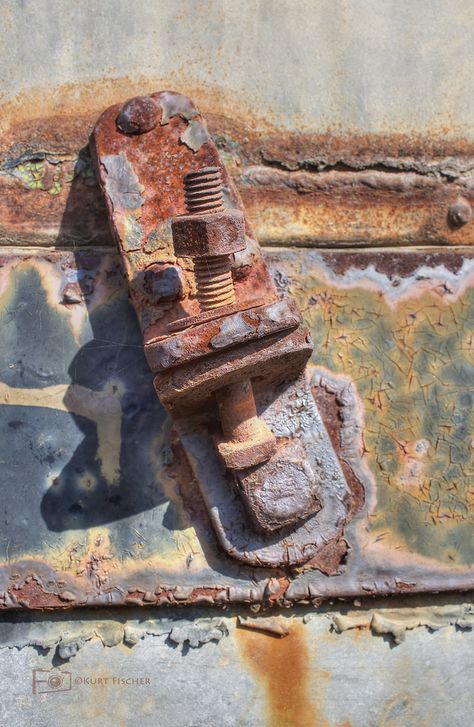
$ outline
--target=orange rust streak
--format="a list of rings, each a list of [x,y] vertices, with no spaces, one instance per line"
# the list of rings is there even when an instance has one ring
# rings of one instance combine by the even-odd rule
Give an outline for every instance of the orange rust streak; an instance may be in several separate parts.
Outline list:
[[[296,623],[287,637],[281,638],[245,629],[238,629],[236,633],[243,656],[258,680],[264,684],[268,700],[268,727],[330,727],[322,714],[318,702],[317,695],[310,692],[309,676],[317,674],[326,680],[330,675],[322,670],[316,670],[312,668],[302,626]]]

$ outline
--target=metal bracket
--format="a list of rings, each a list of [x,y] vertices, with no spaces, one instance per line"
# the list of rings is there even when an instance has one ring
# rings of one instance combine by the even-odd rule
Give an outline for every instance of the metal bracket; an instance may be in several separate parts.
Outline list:
[[[303,373],[313,345],[294,300],[279,297],[236,191],[200,114],[189,98],[167,91],[126,101],[103,112],[94,130],[93,139],[97,168],[129,286],[130,295],[141,325],[146,356],[153,373],[156,392],[171,416],[192,467],[220,543],[228,554],[252,566],[301,565],[317,555],[330,541],[341,536],[351,509],[351,492]]]

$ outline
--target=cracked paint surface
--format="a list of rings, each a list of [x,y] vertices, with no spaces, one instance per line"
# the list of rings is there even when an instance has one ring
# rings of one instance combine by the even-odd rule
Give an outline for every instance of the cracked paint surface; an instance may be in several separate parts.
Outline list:
[[[0,409],[3,445],[5,526],[0,534],[0,589],[5,607],[70,608],[74,605],[210,604],[232,602],[259,604],[321,603],[321,598],[408,590],[468,588],[471,580],[472,472],[471,342],[473,255],[467,251],[327,252],[273,250],[266,254],[278,286],[296,296],[317,342],[311,374],[313,392],[324,393],[322,415],[328,430],[334,418],[343,420],[330,434],[341,438],[341,465],[355,474],[354,490],[359,510],[345,532],[347,554],[337,574],[327,578],[322,563],[310,563],[302,573],[244,567],[227,559],[217,544],[186,459],[154,393],[137,322],[130,307],[117,255],[103,252],[4,251],[0,276]]]
[[[331,372],[351,377],[362,403],[364,454],[376,483],[376,503],[369,514],[367,526],[370,540],[404,552],[412,552],[449,564],[462,566],[472,563],[474,552],[471,530],[474,519],[474,399],[472,385],[474,378],[473,338],[474,304],[474,262],[467,258],[453,271],[442,265],[421,265],[405,277],[378,272],[373,256],[340,274],[335,273],[327,259],[308,251],[275,254],[280,284],[291,288],[312,331],[315,343],[313,362]]]

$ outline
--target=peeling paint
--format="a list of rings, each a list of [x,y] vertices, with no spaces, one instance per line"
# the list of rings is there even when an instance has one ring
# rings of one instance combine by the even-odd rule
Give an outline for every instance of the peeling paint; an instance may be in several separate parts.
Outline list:
[[[401,590],[467,588],[472,583],[471,566],[461,563],[462,550],[470,548],[470,538],[448,541],[463,523],[442,521],[426,530],[423,509],[412,496],[432,468],[438,473],[449,464],[445,430],[437,443],[423,425],[404,440],[405,452],[393,458],[397,486],[390,484],[385,471],[376,466],[368,446],[382,424],[399,433],[402,418],[393,410],[409,381],[400,375],[401,385],[385,391],[392,399],[380,410],[369,389],[378,382],[377,376],[358,377],[357,367],[374,365],[383,373],[380,361],[371,361],[371,351],[381,351],[386,377],[392,378],[392,364],[384,343],[399,340],[400,318],[424,305],[425,317],[411,323],[414,345],[419,345],[418,326],[438,322],[437,314],[457,316],[445,319],[449,326],[431,325],[433,355],[429,366],[439,366],[458,349],[450,343],[466,326],[471,289],[464,284],[471,271],[462,261],[472,255],[430,250],[428,254],[407,251],[376,253],[318,253],[315,265],[311,253],[272,251],[267,258],[279,270],[275,277],[281,289],[291,285],[318,340],[309,382],[351,491],[353,520],[341,541],[326,543],[323,559],[309,562],[306,570],[264,573],[257,567],[252,570],[252,583],[239,567],[232,568],[216,543],[190,469],[170,430],[164,426],[163,413],[155,399],[135,320],[131,318],[115,257],[107,253],[26,252],[4,255],[0,284],[4,362],[2,366],[3,435],[11,474],[20,460],[33,471],[28,482],[14,480],[11,499],[4,499],[9,524],[0,541],[3,562],[1,594],[10,588],[9,576],[16,574],[18,587],[35,573],[37,587],[14,590],[22,602],[64,609],[73,605],[210,603],[240,602],[288,605],[300,600],[317,604],[333,592],[346,596]],[[390,287],[391,276],[410,277],[415,290],[427,282],[415,278],[420,267],[451,275],[446,296],[429,289],[388,304],[381,293]],[[278,436],[308,436],[306,389],[300,386],[300,395],[287,401],[284,408],[292,411],[292,428],[263,397],[261,404]],[[417,544],[406,547],[393,516],[398,501],[410,504],[409,514],[415,524],[408,533],[411,539],[425,535],[426,556]],[[65,284],[76,282],[87,291],[91,279],[95,286],[79,305],[68,307],[60,302]],[[406,414],[412,428],[430,404],[431,383]],[[444,405],[458,401],[458,387],[444,375]],[[374,312],[372,327],[360,329],[355,311]],[[471,455],[470,439],[461,434],[450,441]],[[111,557],[99,564],[101,586],[91,565],[100,554]],[[29,513],[19,505],[26,501],[37,515],[32,529]],[[39,330],[49,341],[47,350],[35,343]],[[343,328],[355,343],[349,346],[337,337]],[[415,365],[425,379],[429,368],[414,357]],[[1,601],[9,608],[22,606],[7,595]],[[21,454],[14,454],[22,436],[29,436]],[[274,596],[267,588],[267,583],[281,583]],[[468,362],[469,346],[455,354]],[[72,309],[80,310],[82,326],[75,320]],[[436,429],[443,423],[438,415],[431,418]],[[357,349],[354,336],[369,342]],[[368,291],[364,288],[367,278],[356,270],[369,271]],[[408,392],[401,404],[413,404]],[[184,599],[180,587],[191,589]],[[22,346],[35,353],[29,359]],[[60,475],[60,487],[50,484]],[[100,535],[104,548],[94,545]],[[25,303],[34,296],[34,309]],[[395,525],[388,531],[382,520]],[[337,287],[339,276],[346,287]]]
[[[404,641],[406,632],[418,628],[425,627],[431,631],[435,631],[448,626],[455,626],[461,629],[470,630],[474,628],[474,610],[472,604],[463,604],[461,605],[445,605],[439,606],[433,605],[422,607],[399,610],[387,608],[380,611],[353,611],[344,615],[338,614],[331,617],[332,622],[337,633],[341,633],[348,630],[364,628],[369,629],[375,635],[390,635],[397,645]]]
[[[209,642],[218,642],[224,636],[228,635],[228,628],[223,620],[198,620],[191,623],[173,626],[169,633],[168,638],[175,644],[183,646],[187,644],[192,648],[197,648]]]
[[[200,121],[191,120],[185,130],[180,137],[181,141],[194,152],[196,152],[211,138],[205,126]]]
[[[248,629],[262,632],[281,637],[288,636],[291,630],[291,619],[280,616],[266,617],[261,617],[255,618],[247,616],[238,616],[238,623],[240,627]]]
[[[465,387],[472,376],[471,335],[473,276],[473,260],[456,258],[456,268],[448,267],[427,256],[410,270],[397,272],[398,260],[410,267],[410,253],[379,253],[375,258],[386,261],[387,269],[371,261],[367,252],[354,266],[346,255],[343,271],[338,269],[342,254],[332,253],[323,259],[321,253],[307,252],[304,256],[287,253],[278,256],[278,275],[285,275],[312,331],[317,331],[313,363],[322,370],[350,378],[357,393],[358,421],[365,461],[370,469],[368,484],[376,482],[377,505],[371,498],[367,527],[369,537],[364,547],[393,549],[393,556],[417,552],[427,558],[436,558],[456,567],[472,563],[471,540],[467,535],[473,515],[471,481],[474,451],[470,444],[473,427],[470,395]]]

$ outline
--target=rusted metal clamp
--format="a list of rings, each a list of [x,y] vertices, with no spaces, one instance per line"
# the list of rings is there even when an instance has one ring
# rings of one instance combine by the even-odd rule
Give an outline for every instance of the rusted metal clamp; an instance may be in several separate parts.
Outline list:
[[[234,557],[252,565],[299,565],[313,557],[330,539],[341,534],[351,495],[303,373],[313,347],[294,300],[279,296],[237,194],[197,108],[183,95],[167,91],[131,100],[107,110],[98,121],[93,136],[97,169],[143,334],[145,351],[159,399],[172,415],[222,547]]]

